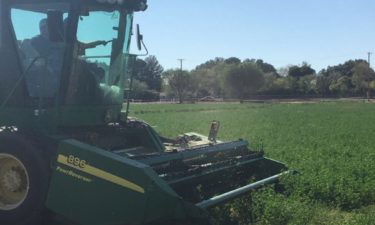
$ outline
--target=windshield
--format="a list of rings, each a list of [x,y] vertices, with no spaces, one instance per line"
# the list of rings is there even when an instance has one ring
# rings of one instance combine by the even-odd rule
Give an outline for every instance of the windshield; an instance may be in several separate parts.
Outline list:
[[[57,97],[61,99],[68,105],[90,105],[94,104],[107,105],[122,104],[124,88],[126,81],[125,77],[128,72],[126,64],[129,56],[129,49],[132,26],[133,15],[122,11],[105,12],[93,11],[76,12],[69,9],[69,4],[62,4],[43,3],[39,4],[15,4],[11,12],[13,26],[18,42],[19,54],[23,70],[23,78],[26,84],[27,92],[30,98],[35,100],[33,105],[52,106]],[[61,89],[64,95],[59,95]]]
[[[40,99],[43,99],[43,102],[48,102],[52,103],[58,92],[61,77],[61,73],[66,46],[65,42],[52,42],[49,38],[49,34],[47,26],[47,11],[58,11],[62,19],[68,16],[67,10],[70,4],[56,3],[42,3],[40,4],[18,4],[14,5],[11,11],[11,15],[12,23],[17,40],[18,51],[23,71],[23,77],[26,82],[27,91],[30,98],[41,105]]]
[[[123,98],[123,92],[126,80],[125,77],[127,71],[125,71],[130,41],[132,16],[124,13],[116,12],[109,13],[105,12],[92,12],[87,16],[81,16],[78,23],[77,38],[74,49],[73,56],[73,64],[67,96],[67,104],[122,104]],[[63,23],[69,24],[68,19]]]

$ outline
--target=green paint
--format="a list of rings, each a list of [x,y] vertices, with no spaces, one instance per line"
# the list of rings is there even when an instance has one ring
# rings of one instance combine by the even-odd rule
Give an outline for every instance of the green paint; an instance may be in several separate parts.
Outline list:
[[[188,140],[187,145],[179,140],[172,140],[161,137],[151,126],[141,121],[130,119],[123,111],[124,91],[134,70],[136,56],[129,53],[134,12],[144,10],[146,5],[146,0],[130,0],[120,4],[100,3],[95,0],[3,0],[1,5],[6,12],[14,8],[45,13],[56,16],[48,19],[55,24],[62,24],[61,18],[51,12],[51,7],[60,10],[55,3],[64,3],[68,6],[69,18],[65,30],[67,38],[56,44],[53,49],[64,50],[61,69],[41,70],[38,63],[29,66],[30,70],[23,68],[24,60],[18,57],[14,37],[7,32],[0,33],[4,36],[0,56],[7,55],[9,60],[3,57],[0,63],[4,88],[0,91],[0,126],[15,126],[33,143],[49,157],[51,168],[51,178],[45,206],[56,214],[82,225],[110,225],[159,223],[164,224],[168,221],[192,221],[197,225],[208,218],[207,211],[195,205],[204,200],[242,185],[245,181],[255,178],[263,178],[278,173],[286,167],[282,164],[266,160],[261,152],[255,152],[248,149],[246,140],[219,144],[196,140]],[[81,16],[89,15],[88,11],[118,12],[117,37],[113,40],[108,71],[93,73],[93,69],[100,69],[83,60],[76,47],[82,45],[76,40],[77,24]],[[26,83],[32,74],[37,75],[53,75],[58,77],[58,93],[47,96],[30,94],[41,92],[43,83]],[[11,22],[6,14],[2,14],[0,21],[7,31],[12,29]],[[44,56],[43,68],[50,68],[48,62],[55,59]],[[36,91],[29,90],[31,85]],[[19,50],[28,53],[24,48]]]

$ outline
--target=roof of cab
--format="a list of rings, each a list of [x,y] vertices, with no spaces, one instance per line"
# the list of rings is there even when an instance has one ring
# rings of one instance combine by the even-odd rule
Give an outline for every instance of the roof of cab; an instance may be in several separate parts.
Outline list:
[[[40,7],[35,4],[42,3],[46,3],[46,9],[58,9],[62,11],[68,11],[67,4],[75,1],[80,3],[81,5],[95,8],[99,7],[105,9],[109,11],[114,10],[121,8],[125,8],[131,11],[143,11],[147,9],[147,0],[5,0],[11,2],[11,4],[15,4],[18,6],[15,8],[20,8],[29,10],[34,11],[44,11]]]

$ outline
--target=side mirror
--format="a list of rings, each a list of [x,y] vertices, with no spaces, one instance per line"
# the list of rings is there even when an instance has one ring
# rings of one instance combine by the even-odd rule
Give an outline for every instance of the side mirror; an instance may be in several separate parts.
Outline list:
[[[142,49],[142,46],[143,36],[140,32],[140,27],[138,23],[137,26],[136,30],[137,46],[139,51],[143,50]]]
[[[47,12],[47,24],[49,36],[50,41],[55,42],[63,42],[64,40],[64,31],[63,14],[61,11],[51,10]]]

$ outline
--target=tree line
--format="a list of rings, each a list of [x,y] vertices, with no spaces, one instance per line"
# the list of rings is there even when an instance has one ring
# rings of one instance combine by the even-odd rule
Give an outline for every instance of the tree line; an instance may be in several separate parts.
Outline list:
[[[210,97],[215,98],[225,98],[248,99],[258,95],[299,97],[304,96],[337,97],[362,96],[370,98],[375,91],[375,72],[364,59],[350,60],[338,65],[330,66],[317,72],[306,61],[299,65],[291,65],[277,69],[272,65],[260,59],[249,59],[241,60],[235,57],[226,58],[216,58],[199,65],[191,71],[175,69],[164,70],[155,56],[150,56],[144,59],[138,59],[136,64],[132,98],[144,100],[157,100],[162,96],[168,98],[175,98],[182,102],[186,99]]]

